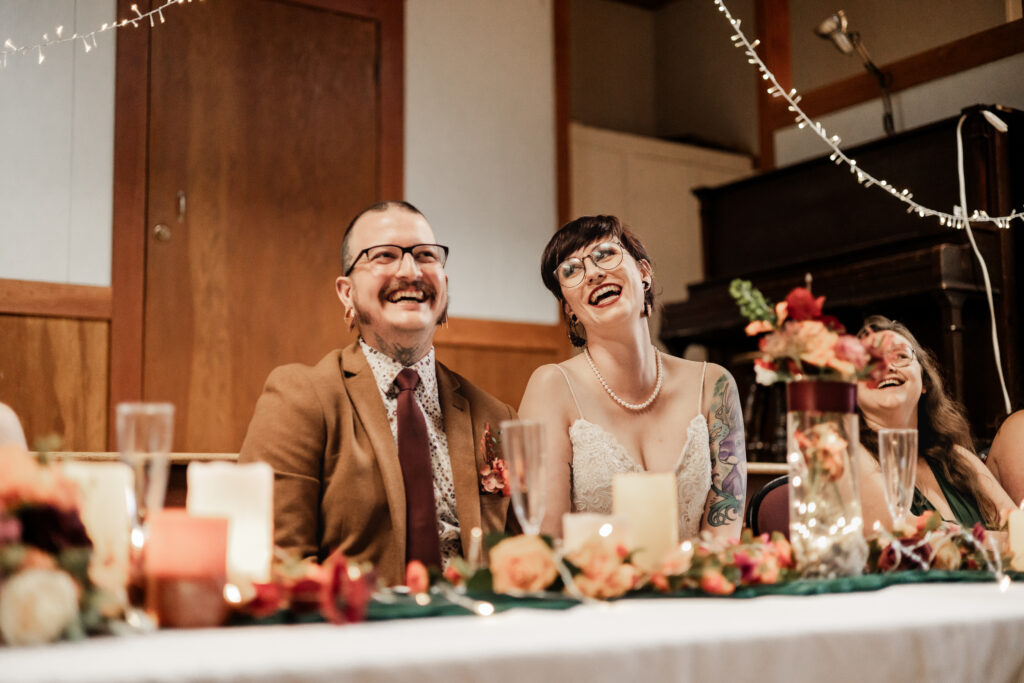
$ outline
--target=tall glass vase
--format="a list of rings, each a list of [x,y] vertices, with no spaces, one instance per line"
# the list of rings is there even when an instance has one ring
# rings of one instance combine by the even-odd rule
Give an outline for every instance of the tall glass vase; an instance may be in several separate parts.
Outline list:
[[[859,438],[856,411],[856,384],[831,381],[797,381],[787,384],[787,436],[790,491],[790,537],[798,569],[805,578],[823,578],[860,575],[867,558],[867,546],[863,532],[863,522],[854,450]]]

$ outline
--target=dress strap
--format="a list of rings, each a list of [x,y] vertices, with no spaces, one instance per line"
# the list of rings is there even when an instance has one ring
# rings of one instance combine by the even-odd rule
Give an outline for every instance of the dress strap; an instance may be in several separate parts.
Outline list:
[[[580,419],[583,419],[582,413],[577,399],[570,380],[565,370],[558,364],[553,364],[562,374],[565,379],[571,395],[576,406],[578,414]]]
[[[701,380],[700,385],[700,389],[698,395],[698,414],[702,414],[703,392],[704,388],[707,365],[708,365],[707,361],[704,361],[703,364]]]

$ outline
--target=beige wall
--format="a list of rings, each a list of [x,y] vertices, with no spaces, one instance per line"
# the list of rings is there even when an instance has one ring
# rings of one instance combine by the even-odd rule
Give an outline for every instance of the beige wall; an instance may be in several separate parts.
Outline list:
[[[572,215],[615,214],[634,230],[644,243],[653,260],[655,293],[659,304],[687,299],[687,285],[704,279],[699,205],[691,190],[698,187],[719,185],[746,176],[751,172],[752,160],[746,156],[590,127],[574,123],[570,130],[572,177]],[[660,312],[656,310],[652,320],[652,333],[656,338],[660,328]]]
[[[806,90],[861,73],[864,69],[857,54],[843,55],[830,41],[819,38],[814,32],[818,24],[837,9],[842,8],[848,17],[850,29],[858,31],[873,61],[880,66],[996,26],[1006,21],[1006,0],[845,0],[839,4],[826,0],[789,2],[793,83],[799,90]]]
[[[450,280],[451,316],[537,323],[554,323],[556,309],[536,272],[540,253],[556,226],[553,9],[551,0],[406,0],[405,197],[427,214],[440,240],[453,247],[447,268]]]
[[[658,135],[719,146],[755,155],[758,148],[756,86],[758,75],[740,52],[732,47],[731,28],[710,0],[679,0],[656,12],[657,95]],[[741,20],[743,26],[754,28],[753,0],[728,0],[730,13]]]
[[[655,18],[653,12],[609,0],[570,0],[570,117],[594,126],[649,135],[657,134],[655,79]]]

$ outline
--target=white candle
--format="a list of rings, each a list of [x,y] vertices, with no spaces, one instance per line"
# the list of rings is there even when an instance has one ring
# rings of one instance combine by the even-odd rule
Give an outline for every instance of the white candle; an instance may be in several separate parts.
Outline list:
[[[594,513],[565,513],[562,519],[563,541],[563,547],[566,553],[570,553],[578,549],[589,540],[595,537],[602,536],[607,538],[616,545],[622,544],[630,548],[629,522],[626,517],[615,515],[605,515]]]
[[[239,586],[246,586],[252,582],[269,582],[273,543],[273,471],[265,462],[240,465],[228,463],[193,463],[187,469],[187,510],[194,516],[225,517],[229,519],[227,566],[228,581]]]
[[[1024,571],[1024,511],[1017,509],[1011,512],[1008,518],[1008,539],[1009,549],[1014,555],[1011,562],[1011,566],[1014,571]]]
[[[630,549],[635,550],[634,561],[637,566],[647,571],[657,571],[667,554],[678,544],[678,511],[675,474],[671,473],[643,473],[616,474],[613,479],[613,509],[615,514],[628,517],[630,529]]]
[[[89,575],[96,584],[113,595],[122,602],[126,602],[126,586],[128,581],[130,525],[128,497],[133,488],[133,473],[127,465],[119,462],[64,462],[63,467],[64,474],[78,485],[81,520],[93,544],[93,548],[89,568]]]

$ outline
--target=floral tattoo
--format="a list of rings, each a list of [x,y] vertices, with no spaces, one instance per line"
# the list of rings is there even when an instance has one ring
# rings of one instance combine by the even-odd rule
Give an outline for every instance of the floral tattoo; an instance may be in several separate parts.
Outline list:
[[[724,526],[740,519],[744,507],[746,484],[744,431],[737,389],[730,375],[726,372],[715,383],[710,411],[711,415],[709,429],[712,466],[712,480],[711,487],[714,495],[708,511],[708,522],[710,526]]]

